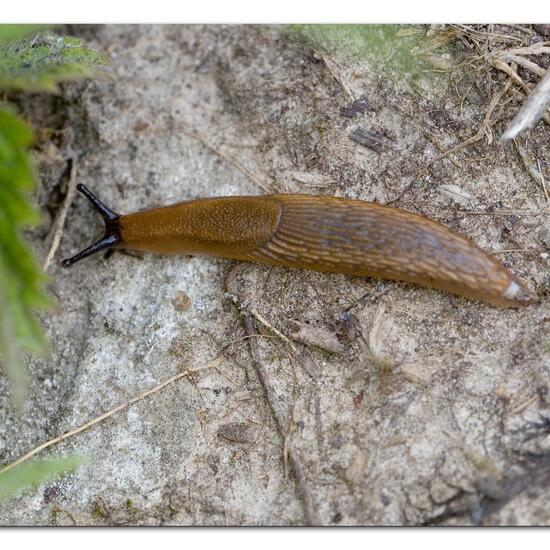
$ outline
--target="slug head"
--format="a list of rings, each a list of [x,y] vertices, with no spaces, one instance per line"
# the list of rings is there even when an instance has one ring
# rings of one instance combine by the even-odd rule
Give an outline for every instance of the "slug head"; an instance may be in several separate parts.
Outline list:
[[[66,268],[70,267],[75,263],[91,255],[101,251],[115,246],[121,241],[119,225],[119,215],[111,210],[105,205],[83,184],[78,184],[76,189],[80,192],[87,198],[102,217],[105,224],[105,233],[104,237],[72,257],[62,261],[61,265]]]

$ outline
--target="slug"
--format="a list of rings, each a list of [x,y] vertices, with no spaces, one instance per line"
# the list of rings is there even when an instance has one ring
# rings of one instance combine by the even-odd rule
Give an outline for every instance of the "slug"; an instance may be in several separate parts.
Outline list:
[[[525,285],[493,257],[479,248],[474,242],[423,216],[365,201],[323,196],[288,194],[256,196],[239,196],[199,199],[125,215],[119,215],[110,210],[83,185],[79,183],[78,190],[88,198],[105,221],[105,234],[103,238],[71,258],[62,261],[62,266],[67,267],[94,253],[115,246],[136,250],[165,254],[199,254],[287,267],[405,281],[505,307],[525,305],[536,302],[537,298]]]

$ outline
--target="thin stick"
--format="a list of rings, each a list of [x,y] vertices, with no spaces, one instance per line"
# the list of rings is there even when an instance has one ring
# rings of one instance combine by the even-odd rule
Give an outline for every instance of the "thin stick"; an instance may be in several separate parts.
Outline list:
[[[71,158],[71,169],[67,192],[61,208],[58,212],[54,223],[55,227],[53,239],[47,256],[43,265],[43,270],[46,272],[59,246],[68,211],[72,203],[76,193],[76,182],[78,169],[77,156],[73,155]]]
[[[504,249],[496,251],[494,251],[490,252],[494,255],[509,253],[538,253],[542,251],[542,248],[541,250],[533,249],[525,248],[527,249],[517,248],[511,248],[509,249]]]
[[[538,397],[537,395],[536,395],[529,398],[522,402],[511,410],[508,414],[511,416],[517,414],[527,408],[528,406],[537,401]]]
[[[546,208],[539,210],[531,210],[509,209],[505,210],[485,211],[462,211],[461,214],[476,215],[512,215],[510,214],[519,215],[541,215],[550,214],[550,208]]]
[[[537,64],[521,56],[517,55],[508,55],[507,57],[509,61],[515,63],[520,66],[524,67],[531,71],[540,77],[544,76],[545,70]]]
[[[512,139],[518,135],[523,130],[533,128],[540,119],[546,114],[546,110],[550,102],[550,70],[549,68],[539,82],[528,96],[520,110],[514,119],[510,124],[502,136],[502,140]]]
[[[540,55],[546,53],[550,53],[550,42],[540,42],[526,47],[524,46],[510,49],[503,52],[502,55]]]
[[[15,461],[0,469],[0,475],[23,463],[43,450],[84,431],[119,412],[129,407],[139,401],[159,391],[170,384],[182,378],[187,377],[196,372],[217,367],[222,358],[218,358],[199,368],[186,370],[175,375],[154,387],[112,409],[82,425],[52,439],[40,445]]]
[[[485,31],[479,31],[470,27],[466,25],[458,24],[451,24],[450,26],[458,29],[466,34],[475,35],[481,38],[484,38],[488,36],[504,41],[509,41],[514,40],[521,43],[523,39],[510,35],[506,35],[498,33],[494,33]]]
[[[315,506],[312,494],[307,483],[307,479],[301,459],[298,453],[288,438],[289,433],[285,428],[286,423],[276,395],[275,394],[269,383],[267,372],[260,358],[257,339],[249,338],[249,344],[252,357],[257,373],[265,393],[267,401],[271,409],[281,436],[283,439],[285,449],[292,464],[300,492],[302,496],[306,518],[309,525],[322,525],[322,523]],[[251,316],[248,311],[242,309],[240,310],[247,335],[254,336],[258,334],[257,329]]]
[[[232,345],[243,341],[250,338],[252,336],[243,336],[225,343],[221,348],[223,350]],[[277,339],[278,337],[274,335],[257,334],[259,335],[253,337],[272,339]]]
[[[259,351],[256,339],[252,338],[249,341],[250,351],[256,367],[257,373],[265,393],[278,427],[282,436],[286,435],[286,431],[284,427],[286,424],[283,413],[280,407],[276,396],[270,386],[266,370],[259,360]],[[248,311],[240,310],[247,335],[254,336],[258,334],[257,329]]]
[[[297,348],[291,340],[272,325],[266,320],[257,312],[254,310],[248,310],[251,315],[263,325],[272,331],[277,336],[282,340],[287,343],[294,353],[298,352]]]
[[[337,67],[340,65],[327,54],[321,54],[322,59],[326,66],[328,70],[336,81],[338,82],[352,101],[355,100],[354,94],[346,83],[340,75]]]
[[[264,391],[265,396],[274,418],[280,435],[283,441],[283,459],[287,453],[293,468],[300,493],[302,497],[306,519],[309,525],[322,525],[312,494],[308,486],[304,467],[299,454],[288,437],[290,430],[286,428],[287,424],[278,399],[269,382],[267,371],[261,360],[261,356],[258,345],[258,331],[251,313],[243,304],[243,300],[230,290],[232,271],[229,271],[224,283],[227,296],[231,299],[239,311],[241,315],[248,340],[250,351],[257,375]]]
[[[181,121],[180,123],[180,127],[183,132],[190,137],[197,140],[214,153],[246,175],[250,180],[261,188],[267,193],[272,193],[272,191],[263,180],[263,179],[248,168],[238,160],[228,155],[214,145],[204,136],[185,122]]]
[[[540,162],[540,158],[538,159],[537,160],[537,164],[539,171],[541,183],[544,192],[546,197],[547,203],[550,204],[550,198],[548,190],[546,186],[545,180],[541,166]]]
[[[424,175],[433,164],[442,160],[451,154],[455,153],[468,146],[481,140],[486,133],[488,139],[488,143],[492,144],[492,135],[490,121],[491,115],[502,97],[508,90],[513,80],[508,79],[504,87],[494,93],[485,114],[484,120],[476,133],[450,149],[428,162],[421,171],[419,171],[398,195],[394,198],[387,202],[388,205],[392,204],[401,199],[416,183],[419,178]]]
[[[492,65],[497,69],[506,74],[511,78],[527,93],[529,93],[530,89],[528,86],[513,68],[499,58],[492,59]]]
[[[536,94],[532,93],[534,90],[530,85],[526,84],[516,71],[501,59],[496,58],[492,60],[493,66],[511,77],[523,90],[528,97],[525,101],[520,111],[501,138],[501,140],[511,139],[516,136],[519,132],[513,133],[515,130],[512,125],[516,126],[520,119],[520,114],[523,120],[522,110],[526,109],[523,113],[527,113],[537,101],[541,100],[541,94],[537,92]],[[546,123],[550,125],[550,115],[544,108],[540,116]],[[537,84],[537,88],[542,83],[548,88],[548,73],[545,78],[547,78],[546,83],[543,83],[544,78]],[[533,113],[530,111],[530,117]]]
[[[542,187],[547,200],[549,202],[548,192],[547,192],[539,161],[538,164],[539,171],[536,170],[527,152],[521,143],[516,139],[514,139],[513,142],[517,150],[521,160],[524,166],[528,173],[535,182]]]

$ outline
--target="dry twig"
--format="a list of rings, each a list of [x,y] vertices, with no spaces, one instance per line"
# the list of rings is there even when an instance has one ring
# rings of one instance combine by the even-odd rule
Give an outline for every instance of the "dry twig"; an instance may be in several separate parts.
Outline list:
[[[530,405],[538,400],[538,397],[539,396],[535,395],[523,401],[516,406],[511,410],[508,413],[510,416],[515,415],[521,412],[525,409]]]
[[[548,117],[546,110],[550,102],[550,69],[548,69],[545,74],[529,95],[518,113],[503,135],[502,140],[514,139],[522,130],[533,128],[540,119],[545,115]]]
[[[430,166],[437,162],[442,160],[451,154],[455,153],[464,148],[479,141],[486,135],[488,144],[492,144],[493,138],[491,129],[492,125],[490,122],[491,116],[503,95],[507,92],[512,83],[509,78],[505,85],[498,91],[494,93],[488,106],[482,123],[476,133],[460,143],[428,162],[421,171],[420,170],[397,196],[386,204],[391,204],[401,199],[415,184],[417,180],[427,172]]]
[[[540,158],[538,159],[537,160],[537,164],[540,176],[541,184],[546,197],[548,203],[550,204],[550,198],[541,166],[540,162]]]
[[[277,424],[287,454],[293,467],[297,481],[303,500],[306,517],[309,525],[320,525],[322,524],[315,505],[312,494],[308,486],[304,468],[299,454],[291,443],[289,437],[289,430],[285,430],[286,423],[277,398],[269,383],[267,372],[261,360],[257,340],[254,338],[249,338],[249,344],[253,361],[267,400]],[[254,336],[258,334],[253,320],[250,314],[245,310],[240,309],[241,314],[247,335]]]
[[[339,68],[340,66],[335,60],[328,55],[324,53],[320,54],[323,61],[328,70],[336,81],[338,82],[352,101],[356,99],[352,91],[340,74]]]
[[[76,181],[78,169],[76,154],[71,157],[71,169],[67,192],[61,208],[58,212],[54,224],[54,232],[50,248],[47,256],[43,264],[43,270],[46,272],[56,252],[60,242],[67,214],[76,193]]]
[[[547,190],[542,172],[540,165],[540,160],[538,163],[538,172],[536,169],[527,152],[523,146],[518,140],[514,139],[514,144],[517,150],[521,160],[525,168],[531,177],[537,184],[541,186],[544,193],[546,197],[548,204],[550,204],[550,197]]]
[[[298,353],[298,351],[294,344],[290,339],[277,329],[260,315],[259,313],[254,310],[248,310],[249,314],[253,316],[254,318],[271,331],[282,340],[288,344],[291,349],[294,353]]]
[[[23,463],[43,450],[84,431],[119,412],[129,407],[139,401],[161,390],[170,384],[190,375],[210,368],[217,368],[221,359],[218,358],[201,367],[194,369],[188,369],[173,376],[161,383],[114,408],[91,420],[82,425],[52,439],[40,445],[13,462],[0,469],[0,475]]]
[[[272,191],[262,176],[257,174],[248,168],[236,158],[227,154],[215,145],[205,136],[185,122],[180,121],[180,129],[187,135],[192,138],[197,140],[214,153],[246,175],[251,181],[257,185],[267,193],[272,193]]]
[[[237,296],[231,292],[229,282],[226,277],[225,287],[227,295],[237,307],[241,315],[246,333],[248,337],[248,342],[255,369],[263,389],[268,404],[271,410],[279,432],[283,440],[284,457],[288,456],[292,465],[300,492],[302,496],[307,523],[311,525],[322,525],[311,491],[308,485],[304,467],[300,456],[289,439],[290,429],[285,428],[288,424],[279,403],[278,399],[269,382],[267,370],[261,360],[261,356],[258,345],[258,331],[251,313]]]
[[[510,209],[504,209],[488,211],[465,211],[461,212],[462,214],[477,215],[492,215],[496,216],[501,215],[545,215],[550,214],[550,208],[545,208],[540,210],[532,210]]]

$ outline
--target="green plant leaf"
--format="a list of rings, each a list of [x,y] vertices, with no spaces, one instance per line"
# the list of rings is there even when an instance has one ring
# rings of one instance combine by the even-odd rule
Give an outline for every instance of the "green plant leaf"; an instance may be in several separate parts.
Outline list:
[[[70,456],[65,458],[55,459],[48,459],[36,460],[22,464],[6,472],[0,474],[0,501],[10,498],[20,491],[27,488],[34,487],[52,478],[74,470],[80,465],[86,461],[82,458],[77,456]]]
[[[23,401],[26,377],[23,354],[24,350],[42,354],[48,349],[38,324],[33,314],[33,309],[49,307],[53,305],[43,289],[46,278],[31,251],[21,237],[22,228],[37,224],[41,218],[27,199],[26,194],[34,188],[33,172],[31,163],[27,150],[32,140],[31,130],[6,107],[0,107],[0,361],[6,369],[11,380],[15,402],[20,405]]]
[[[44,32],[40,32],[32,37],[21,38],[14,41],[0,43],[0,88],[7,89],[16,89],[26,91],[43,91],[56,92],[60,82],[93,76],[103,67],[109,63],[106,56],[83,45],[81,39],[70,37],[58,37]]]
[[[47,349],[45,340],[33,314],[34,308],[48,308],[53,304],[43,290],[45,278],[33,254],[22,239],[21,232],[23,228],[39,223],[41,217],[28,201],[27,195],[34,187],[32,164],[27,150],[32,140],[32,133],[29,127],[16,117],[7,106],[0,105],[0,365],[5,367],[11,380],[15,405],[22,405],[26,384],[26,370],[24,366],[24,352],[44,353]],[[57,91],[58,82],[94,75],[100,66],[107,64],[107,57],[86,47],[79,39],[70,37],[57,37],[42,31],[43,25],[0,25],[0,90],[45,91]]]

